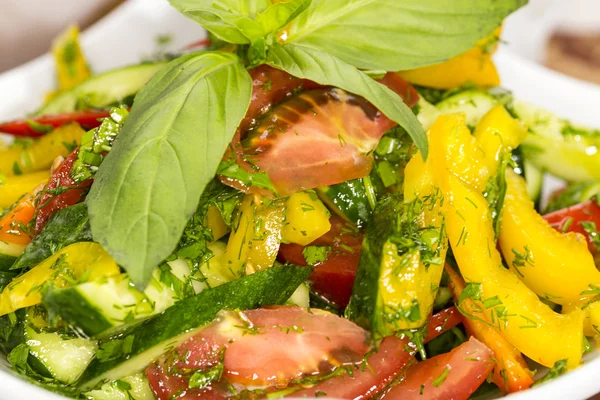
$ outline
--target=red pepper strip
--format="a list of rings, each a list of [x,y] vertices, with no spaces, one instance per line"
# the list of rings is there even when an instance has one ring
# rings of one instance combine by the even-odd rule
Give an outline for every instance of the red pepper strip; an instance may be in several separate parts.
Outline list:
[[[596,229],[600,229],[600,207],[596,201],[592,200],[588,200],[579,204],[549,213],[543,216],[546,221],[554,228],[560,232],[577,232],[585,236],[588,243],[588,248],[593,255],[597,255],[599,250],[594,243],[593,232],[587,232],[582,224],[587,222],[595,224]]]
[[[193,42],[189,44],[184,47],[184,50],[191,50],[197,48],[201,48],[210,46],[211,44],[212,43],[210,39],[206,38],[206,39],[199,40],[195,42]]]
[[[378,350],[367,358],[368,368],[360,368],[353,370],[352,376],[345,374],[333,377],[318,384],[309,389],[293,392],[290,396],[297,398],[314,398],[325,394],[329,398],[352,399],[361,399],[372,398],[398,376],[406,366],[413,358],[413,352],[408,351],[408,340],[398,338],[394,336],[388,336],[382,341]],[[427,342],[453,327],[460,322],[456,308],[452,307],[435,315],[430,319],[428,327],[428,335],[424,341]]]
[[[76,122],[86,129],[91,129],[99,126],[101,123],[100,119],[105,118],[109,116],[109,111],[77,111],[73,112],[53,115],[42,116],[29,119],[24,119],[7,122],[0,124],[0,132],[17,136],[34,137],[44,136],[44,132],[38,132],[27,122],[31,121],[38,124],[56,127],[72,122]]]
[[[49,218],[57,211],[78,203],[82,200],[87,191],[86,189],[93,183],[92,178],[81,183],[76,183],[71,177],[71,171],[78,154],[78,149],[75,149],[52,173],[48,183],[38,197],[36,204],[36,214],[35,233],[38,234],[42,229]]]

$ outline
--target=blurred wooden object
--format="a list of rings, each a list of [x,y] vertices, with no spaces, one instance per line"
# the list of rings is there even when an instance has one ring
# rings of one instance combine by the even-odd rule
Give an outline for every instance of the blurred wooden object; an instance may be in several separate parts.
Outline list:
[[[53,39],[69,25],[75,23],[83,29],[99,19],[123,1],[120,0],[0,0],[0,72],[15,67],[32,59],[48,51]]]
[[[547,55],[546,62],[547,66],[555,70],[577,78],[600,84],[600,31],[596,33],[582,33],[558,31],[551,35],[547,45]]]

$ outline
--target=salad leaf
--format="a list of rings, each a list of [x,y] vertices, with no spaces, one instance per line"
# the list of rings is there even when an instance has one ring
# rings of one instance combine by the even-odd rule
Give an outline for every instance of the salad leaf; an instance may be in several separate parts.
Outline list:
[[[363,97],[371,103],[389,118],[397,123],[407,131],[415,143],[422,155],[426,160],[428,152],[428,145],[426,136],[423,128],[414,114],[398,95],[388,88],[372,79],[368,75],[336,57],[320,50],[291,44],[273,45],[268,54],[266,63],[274,67],[285,71],[296,77],[311,80],[320,84],[334,86]]]
[[[526,4],[528,0],[505,0],[499,1],[477,0],[314,0],[308,10],[295,19],[287,34],[286,42],[324,51],[360,68],[393,71],[409,69],[442,62],[473,47],[478,40],[492,32],[508,14]]]
[[[222,157],[249,105],[252,87],[252,80],[235,54],[219,52],[205,52],[186,55],[175,60],[153,77],[137,96],[130,114],[113,148],[98,170],[95,181],[87,198],[92,235],[129,274],[133,283],[140,288],[144,288],[151,276],[152,270],[174,250],[189,219],[196,209],[201,193],[215,174]]]
[[[263,12],[257,15],[257,20],[261,25],[265,33],[269,34],[277,31],[284,27],[309,7],[313,0],[290,0],[288,1],[276,3],[272,5]]]
[[[247,44],[263,37],[264,33],[262,25],[254,19],[256,15],[264,11],[271,6],[271,0],[169,0],[170,4],[184,15],[200,24],[208,31],[220,39],[230,43],[239,44]]]

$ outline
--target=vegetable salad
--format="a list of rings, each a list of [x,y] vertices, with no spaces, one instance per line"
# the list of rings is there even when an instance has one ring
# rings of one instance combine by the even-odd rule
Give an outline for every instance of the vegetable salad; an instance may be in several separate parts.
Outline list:
[[[357,0],[169,0],[176,9],[205,28],[209,37],[175,54],[157,54],[153,60],[98,74],[88,65],[75,28],[68,29],[53,45],[58,84],[38,111],[24,119],[0,123],[0,130],[9,141],[0,147],[0,347],[16,373],[33,383],[71,398],[144,400],[306,397],[412,399],[494,398],[533,387],[579,366],[600,326],[600,273],[597,267],[600,225],[598,131],[579,126],[518,99],[502,88],[491,57],[497,46],[502,20],[527,1]],[[565,187],[544,201],[540,198],[546,173],[565,180]]]

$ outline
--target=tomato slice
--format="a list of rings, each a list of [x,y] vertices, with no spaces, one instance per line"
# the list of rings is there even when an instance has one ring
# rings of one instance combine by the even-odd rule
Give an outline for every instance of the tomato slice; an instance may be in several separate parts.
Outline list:
[[[350,321],[327,312],[313,309],[309,312],[301,307],[277,307],[239,312],[225,312],[212,324],[149,367],[147,373],[152,387],[159,399],[169,399],[183,387],[187,388],[190,374],[184,371],[204,370],[213,366],[218,362],[220,354],[224,354],[223,364],[224,368],[223,378],[231,383],[247,386],[264,386],[287,385],[291,380],[331,371],[337,366],[358,363],[369,349],[367,332]]]
[[[0,123],[0,132],[18,136],[38,137],[44,134],[35,130],[31,122],[43,125],[47,125],[53,127],[58,127],[67,123],[76,122],[86,129],[91,129],[99,126],[103,118],[109,117],[109,111],[95,111],[78,111],[67,113],[42,116],[29,119],[24,119]]]
[[[554,228],[560,232],[576,232],[584,235],[588,243],[588,248],[595,256],[599,250],[594,243],[594,239],[584,228],[586,221],[595,224],[596,229],[600,229],[600,207],[596,201],[592,200],[588,200],[579,204],[544,215],[544,219]],[[596,234],[596,240],[598,239]]]
[[[349,302],[358,266],[362,242],[362,234],[348,226],[342,218],[335,216],[330,218],[331,228],[329,232],[313,242],[308,246],[328,246],[330,250],[326,260],[315,265],[315,268],[309,279],[313,282],[313,290],[317,293],[341,308],[345,307]],[[280,244],[279,259],[284,262],[300,265],[308,265],[303,254],[304,246],[293,244]]]
[[[91,179],[77,184],[71,177],[71,172],[74,162],[77,158],[79,149],[75,149],[52,173],[48,183],[36,201],[36,211],[35,234],[39,233],[47,221],[56,211],[78,203],[82,200],[93,180]]]
[[[404,379],[382,396],[382,399],[409,399],[442,400],[451,399],[456,400],[467,399],[483,382],[493,369],[493,352],[475,338],[471,338],[450,352],[418,363],[410,367],[406,373]]]

